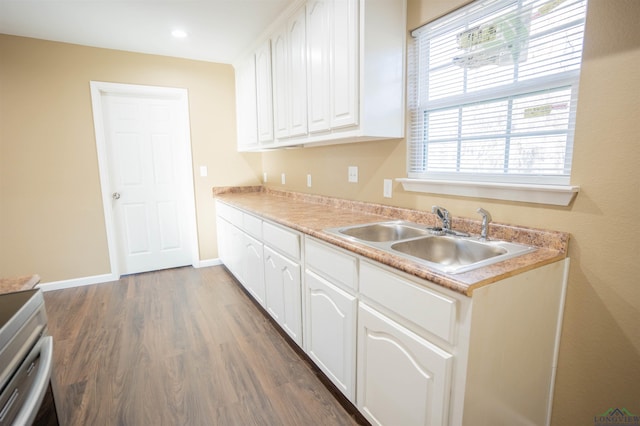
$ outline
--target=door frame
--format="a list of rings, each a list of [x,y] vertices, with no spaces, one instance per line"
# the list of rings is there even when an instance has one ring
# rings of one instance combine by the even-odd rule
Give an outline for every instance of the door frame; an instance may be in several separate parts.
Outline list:
[[[192,259],[192,266],[199,267],[199,250],[196,220],[195,193],[193,179],[193,165],[191,145],[188,96],[188,89],[164,87],[90,81],[91,97],[101,190],[111,274],[115,281],[121,277],[118,252],[119,248],[111,199],[113,190],[110,179],[103,110],[103,96],[115,94],[176,100],[179,102],[181,132],[183,133],[181,150],[184,150],[188,164],[180,165],[185,173],[192,178],[185,179],[181,192],[193,201],[186,203],[186,228]]]

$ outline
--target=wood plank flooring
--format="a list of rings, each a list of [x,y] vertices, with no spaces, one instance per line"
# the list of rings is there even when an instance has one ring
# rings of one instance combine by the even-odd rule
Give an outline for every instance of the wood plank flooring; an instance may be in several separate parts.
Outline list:
[[[319,379],[315,370],[297,354],[222,266],[198,269],[187,267],[127,276],[117,282],[46,292],[45,303],[49,320],[49,330],[54,339],[54,381],[61,425],[107,425],[354,425],[358,424]]]

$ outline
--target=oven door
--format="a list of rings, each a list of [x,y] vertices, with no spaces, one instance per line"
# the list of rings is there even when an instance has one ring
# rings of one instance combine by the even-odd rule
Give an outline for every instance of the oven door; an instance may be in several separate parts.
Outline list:
[[[0,396],[0,425],[33,425],[46,395],[50,389],[50,381],[52,369],[53,341],[51,335],[40,338],[26,357]],[[55,412],[55,404],[52,399],[55,419],[48,419],[55,422],[49,424],[57,424],[57,416]]]

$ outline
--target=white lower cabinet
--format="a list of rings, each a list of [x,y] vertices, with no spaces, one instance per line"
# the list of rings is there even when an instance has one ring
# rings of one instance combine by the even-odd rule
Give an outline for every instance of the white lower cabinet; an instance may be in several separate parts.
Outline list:
[[[359,263],[359,286],[357,384],[357,408],[374,425],[446,425],[459,426],[540,425],[549,423],[553,383],[553,366],[561,324],[563,278],[566,262],[557,262],[475,289],[471,298],[376,263],[361,259]]]
[[[217,216],[217,226],[219,254],[221,260],[244,287],[263,307],[265,303],[265,292],[263,258],[263,243],[255,237],[260,237],[262,220],[225,204],[216,202]]]
[[[245,264],[244,269],[244,284],[247,289],[261,306],[265,307],[265,288],[263,264],[263,244],[259,241],[244,233],[244,260]]]
[[[273,318],[298,345],[302,347],[302,324],[301,301],[301,280],[300,265],[265,246],[264,251],[264,274],[266,290],[266,309]]]
[[[356,318],[357,300],[355,296],[343,290],[308,269],[305,274],[306,302],[306,351],[308,355],[350,401],[355,403],[355,362]]]
[[[235,226],[219,216],[217,220],[217,231],[218,235],[219,255],[221,260],[240,282],[244,285],[244,255],[245,251],[243,246],[244,238],[243,232]]]
[[[310,237],[300,233],[221,203],[216,203],[220,257],[226,266],[320,369],[372,424],[392,426],[430,425],[476,426],[549,424],[555,366],[560,332],[568,259],[527,271],[475,289],[469,297]]]
[[[303,346],[301,259],[301,234],[289,229],[263,220],[259,217],[236,208],[222,202],[216,201],[219,258],[250,294],[274,319],[282,328],[299,346]]]
[[[420,336],[390,319],[361,301],[358,312],[358,350],[357,369],[358,381],[357,406],[361,413],[374,425],[447,425],[448,402],[451,383],[452,355],[444,351]]]

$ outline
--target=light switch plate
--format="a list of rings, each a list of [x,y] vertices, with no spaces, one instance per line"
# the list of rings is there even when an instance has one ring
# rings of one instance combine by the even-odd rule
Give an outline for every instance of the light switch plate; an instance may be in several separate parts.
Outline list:
[[[208,175],[208,170],[207,166],[200,166],[200,176],[203,177],[207,177]]]
[[[358,181],[358,167],[356,166],[349,166],[348,169],[348,182],[353,183],[357,183]]]
[[[312,179],[311,174],[307,174],[307,187],[311,187],[312,185]]]
[[[267,172],[263,172],[263,183],[266,183],[268,179],[268,177]]]
[[[391,179],[384,179],[383,184],[383,196],[386,198],[392,198],[392,186],[393,184]]]
[[[281,184],[284,185],[285,185],[286,181],[286,177],[284,171],[281,175]]]

